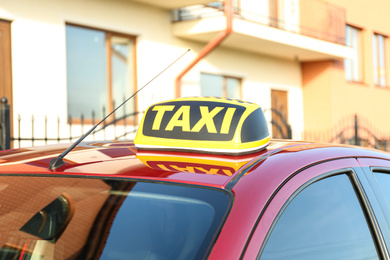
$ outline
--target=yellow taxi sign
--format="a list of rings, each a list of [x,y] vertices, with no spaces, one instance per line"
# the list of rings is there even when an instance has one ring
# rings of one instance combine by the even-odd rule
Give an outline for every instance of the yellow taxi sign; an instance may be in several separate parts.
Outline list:
[[[216,153],[238,154],[247,153],[265,148],[270,141],[270,137],[264,115],[260,107],[256,104],[230,99],[210,97],[195,97],[191,98],[182,98],[155,104],[148,108],[142,120],[134,142],[137,149],[152,149],[198,151]]]

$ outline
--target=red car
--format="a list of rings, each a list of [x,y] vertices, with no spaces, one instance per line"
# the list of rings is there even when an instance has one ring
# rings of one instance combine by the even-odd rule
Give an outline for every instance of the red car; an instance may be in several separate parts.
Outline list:
[[[389,259],[388,246],[390,242],[390,156],[386,153],[358,148],[306,142],[270,141],[265,119],[257,105],[234,100],[210,98],[187,98],[155,104],[146,112],[134,142],[84,142],[65,154],[59,156],[68,146],[62,144],[3,151],[0,156],[0,259],[262,259]],[[52,163],[60,157],[63,163]]]

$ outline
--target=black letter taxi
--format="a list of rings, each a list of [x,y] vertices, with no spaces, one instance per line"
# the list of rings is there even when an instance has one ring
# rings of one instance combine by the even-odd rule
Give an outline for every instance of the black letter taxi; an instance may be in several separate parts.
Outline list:
[[[0,152],[0,259],[148,259],[152,260],[193,259],[389,259],[390,231],[390,155],[379,151],[347,146],[299,141],[271,140],[262,108],[256,104],[230,99],[210,97],[194,97],[171,100],[154,104],[145,112],[134,141],[95,141],[83,142],[61,155],[69,146],[64,144],[15,149]]]

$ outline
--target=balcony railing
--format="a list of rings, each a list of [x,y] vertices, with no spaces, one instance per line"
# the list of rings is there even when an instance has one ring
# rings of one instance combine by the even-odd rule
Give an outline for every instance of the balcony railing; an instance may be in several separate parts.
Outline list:
[[[308,1],[299,1],[299,6],[295,7],[290,10],[283,10],[284,18],[277,15],[269,15],[276,12],[271,10],[258,12],[255,10],[247,10],[238,6],[234,7],[235,18],[251,21],[260,24],[292,32],[330,42],[345,45],[346,12],[344,8],[336,5],[321,1],[314,0]],[[178,9],[173,12],[173,22],[204,19],[224,15],[224,7],[223,2],[216,2],[206,5],[196,5]],[[272,3],[274,0],[270,0]]]

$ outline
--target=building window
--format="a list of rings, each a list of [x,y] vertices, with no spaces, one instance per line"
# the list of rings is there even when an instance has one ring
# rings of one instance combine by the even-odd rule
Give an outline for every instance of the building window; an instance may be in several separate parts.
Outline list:
[[[346,45],[352,47],[354,51],[353,59],[345,59],[345,72],[347,81],[362,82],[363,80],[363,58],[362,37],[362,33],[361,29],[347,25],[346,30]]]
[[[385,87],[387,83],[387,75],[386,60],[386,53],[385,49],[386,47],[387,37],[384,36],[379,34],[374,34],[373,39],[373,57],[374,79],[374,84],[378,86]]]
[[[213,74],[201,73],[201,96],[208,96],[225,97],[230,98],[241,99],[241,79],[233,77],[218,75]]]
[[[78,118],[82,117],[89,118],[101,118],[113,110],[118,105],[124,101],[129,95],[135,91],[135,37],[111,32],[67,24],[66,29],[67,73],[67,93],[68,115],[73,118]],[[123,116],[134,112],[135,101],[133,100],[125,105],[123,109],[117,111],[115,117]]]

